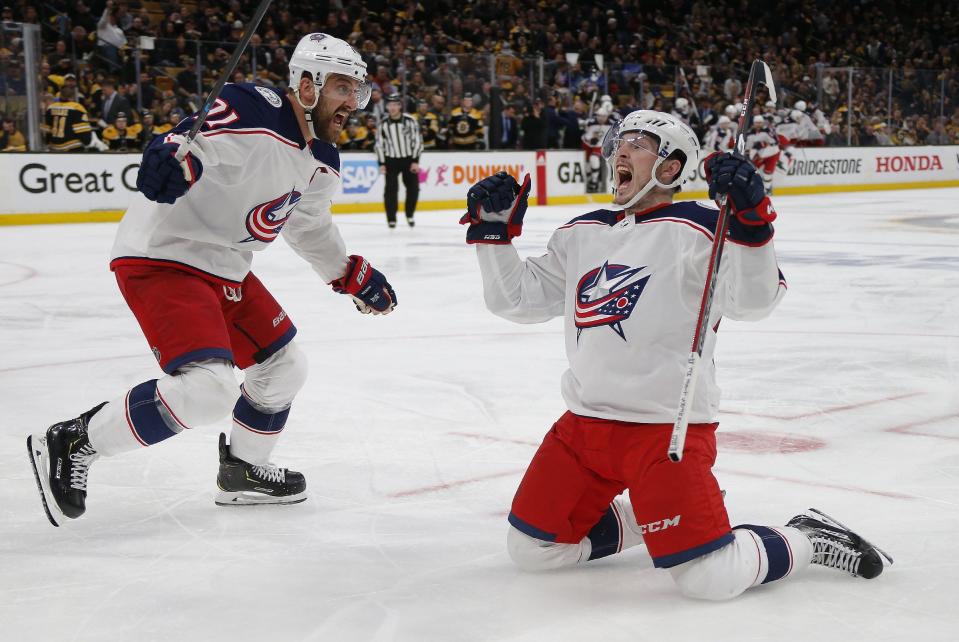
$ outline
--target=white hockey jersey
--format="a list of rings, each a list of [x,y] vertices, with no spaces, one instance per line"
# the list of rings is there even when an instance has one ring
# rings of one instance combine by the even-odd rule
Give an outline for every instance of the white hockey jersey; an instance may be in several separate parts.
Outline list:
[[[347,258],[344,243],[331,218],[331,202],[339,187],[339,153],[333,145],[314,139],[307,147],[288,97],[269,88],[246,83],[226,85],[190,150],[202,163],[202,176],[174,205],[153,202],[136,193],[120,224],[111,256],[111,266],[135,264],[165,265],[199,273],[230,286],[240,283],[250,270],[253,252],[263,250],[281,234],[296,252],[305,258],[326,283],[340,278],[346,270]],[[183,120],[165,137],[168,142],[190,130],[194,117]]]
[[[501,317],[521,323],[537,323],[563,315],[568,368],[560,383],[567,407],[578,415],[643,423],[670,423],[674,421],[703,291],[718,211],[692,202],[676,202],[624,219],[622,212],[600,210],[574,219],[554,232],[543,256],[521,260],[513,245],[477,245],[487,308]],[[770,228],[765,228],[750,246],[731,242],[725,247],[690,417],[691,422],[710,422],[716,419],[720,393],[716,383],[713,355],[720,318],[748,320],[762,318],[771,312],[785,292],[785,281],[777,267]]]
[[[780,153],[779,141],[775,127],[771,125],[768,125],[760,130],[752,129],[746,132],[745,143],[746,152],[751,159],[765,159]]]
[[[602,143],[609,129],[616,125],[618,121],[614,116],[608,116],[605,123],[601,123],[598,118],[594,117],[589,119],[586,123],[584,128],[584,132],[581,138],[585,149],[592,153],[599,154]]]
[[[736,134],[738,127],[734,122],[726,126],[721,126],[717,124],[710,127],[705,139],[703,146],[703,152],[707,155],[713,152],[727,152],[735,149],[736,138]]]

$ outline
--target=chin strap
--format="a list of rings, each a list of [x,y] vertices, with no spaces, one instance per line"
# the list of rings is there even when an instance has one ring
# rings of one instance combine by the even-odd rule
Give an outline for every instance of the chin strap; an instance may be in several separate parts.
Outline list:
[[[316,91],[314,100],[311,106],[304,105],[300,99],[299,90],[290,88],[288,91],[292,96],[290,101],[295,114],[303,136],[309,146],[310,141],[317,138],[314,127],[312,110],[315,108],[319,101],[319,91]]]
[[[609,208],[612,211],[622,211],[627,210],[635,205],[655,187],[661,187],[665,189],[671,189],[677,186],[681,180],[681,175],[669,185],[661,183],[656,176],[658,170],[661,164],[665,159],[658,158],[651,171],[651,177],[644,187],[626,203],[621,205],[613,203]],[[613,196],[615,197],[616,187],[614,184],[612,187]],[[615,169],[610,167],[612,175]]]

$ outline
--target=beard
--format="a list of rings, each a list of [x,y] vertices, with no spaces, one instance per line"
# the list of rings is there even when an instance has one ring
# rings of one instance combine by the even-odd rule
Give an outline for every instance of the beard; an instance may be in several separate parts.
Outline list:
[[[325,108],[322,98],[312,112],[314,133],[317,138],[331,144],[335,145],[339,139],[339,135],[346,125],[351,112],[343,108]]]

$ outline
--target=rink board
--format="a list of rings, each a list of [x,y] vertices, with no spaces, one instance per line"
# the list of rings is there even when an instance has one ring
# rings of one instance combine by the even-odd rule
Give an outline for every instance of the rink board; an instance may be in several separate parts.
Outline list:
[[[0,155],[0,188],[5,196],[0,203],[0,225],[114,221],[120,218],[134,193],[140,154],[25,154]],[[793,148],[788,170],[778,169],[773,183],[777,194],[792,194],[959,186],[959,146],[923,147],[825,148]],[[585,194],[586,178],[582,152],[573,150],[551,151],[425,152],[419,168],[420,192],[419,210],[459,208],[465,204],[465,192],[472,183],[499,171],[506,171],[520,180],[528,173],[532,178],[531,204],[609,203],[609,194]],[[341,159],[342,194],[335,200],[333,213],[382,212],[383,180],[373,153],[343,153]],[[706,198],[706,186],[701,164],[688,178],[681,197],[697,199]]]

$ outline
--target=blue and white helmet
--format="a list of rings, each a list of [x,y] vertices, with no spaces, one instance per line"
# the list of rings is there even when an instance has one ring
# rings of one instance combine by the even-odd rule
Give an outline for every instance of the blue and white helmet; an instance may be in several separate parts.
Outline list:
[[[314,109],[319,99],[319,93],[326,81],[328,75],[337,74],[356,79],[360,82],[356,95],[358,110],[366,107],[371,94],[371,87],[367,80],[367,65],[357,51],[344,40],[322,33],[312,33],[301,38],[292,55],[289,64],[289,86],[294,92],[299,100],[299,82],[304,72],[309,74],[316,86],[317,95],[312,105],[301,105],[306,109]]]
[[[652,169],[652,175],[648,184],[626,204],[620,207],[625,209],[633,205],[655,186],[669,189],[676,187],[685,182],[690,169],[697,169],[700,158],[700,144],[698,138],[688,124],[670,114],[651,110],[637,110],[630,113],[621,121],[608,130],[603,141],[601,152],[609,167],[610,175],[615,176],[615,157],[622,139],[622,135],[628,132],[644,132],[653,135],[658,141],[658,158]],[[669,184],[661,183],[657,177],[657,171],[662,162],[676,150],[685,154],[685,160],[676,178]]]

